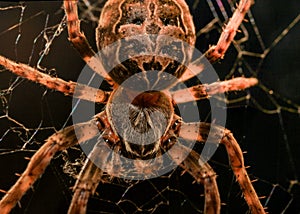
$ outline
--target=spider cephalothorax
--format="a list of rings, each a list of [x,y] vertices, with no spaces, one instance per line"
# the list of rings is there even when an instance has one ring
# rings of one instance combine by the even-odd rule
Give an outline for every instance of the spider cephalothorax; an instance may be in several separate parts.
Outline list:
[[[162,141],[163,138],[170,127],[173,118],[174,112],[172,103],[169,97],[162,92],[156,91],[148,91],[140,93],[132,98],[128,97],[128,91],[123,88],[119,88],[116,93],[112,94],[111,98],[106,107],[106,111],[110,125],[114,132],[114,133],[118,133],[119,137],[118,143],[120,147],[119,151],[129,158],[137,158],[144,159],[153,158],[162,154],[164,145],[168,138]]]
[[[155,70],[171,74],[178,78],[183,74],[186,69],[184,65],[187,64],[191,57],[191,51],[188,45],[194,45],[196,36],[194,27],[188,7],[185,1],[181,0],[146,0],[142,1],[134,0],[109,0],[104,7],[100,18],[96,36],[97,40],[98,48],[104,52],[102,49],[115,42],[120,43],[104,53],[103,59],[104,63],[110,66],[115,63],[119,64],[110,71],[110,76],[119,84],[135,73],[151,70]]]

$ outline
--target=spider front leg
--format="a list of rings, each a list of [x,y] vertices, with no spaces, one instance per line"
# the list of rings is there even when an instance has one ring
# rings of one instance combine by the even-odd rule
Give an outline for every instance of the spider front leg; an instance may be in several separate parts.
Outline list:
[[[212,125],[208,123],[199,122],[197,123],[182,123],[178,135],[183,138],[189,140],[196,140],[191,138],[191,133],[198,133],[197,141],[202,142],[206,142],[207,138],[210,132],[213,132],[209,135],[215,138],[212,140],[216,140],[221,139],[220,143],[224,145],[228,154],[230,164],[233,171],[243,193],[243,195],[247,203],[252,214],[259,214],[266,213],[257,195],[244,165],[243,154],[239,145],[233,135],[230,131],[220,126]]]
[[[202,183],[204,185],[205,201],[204,213],[209,214],[216,214],[220,213],[221,204],[220,197],[216,180],[216,175],[215,173],[208,163],[204,163],[198,153],[194,151],[189,149],[177,141],[172,147],[169,151],[171,157],[177,164],[191,175],[198,183]],[[183,155],[188,157],[181,163],[176,160],[180,160],[183,158],[179,158]]]
[[[101,180],[103,172],[102,172],[100,168],[95,165],[90,159],[89,157],[88,157],[79,175],[75,185],[73,189],[74,189],[74,194],[68,212],[69,214],[76,213],[86,213],[86,210],[89,197],[94,194],[95,191],[98,185]],[[94,150],[92,150],[94,151],[90,154],[94,156],[99,154],[95,154]]]
[[[34,183],[44,172],[46,168],[49,164],[56,152],[64,150],[79,143],[81,143],[93,138],[99,134],[99,124],[97,127],[97,123],[94,119],[88,122],[82,123],[67,127],[49,137],[43,145],[33,156],[30,160],[26,169],[22,174],[18,180],[0,201],[0,209],[2,214],[9,213],[16,204]]]

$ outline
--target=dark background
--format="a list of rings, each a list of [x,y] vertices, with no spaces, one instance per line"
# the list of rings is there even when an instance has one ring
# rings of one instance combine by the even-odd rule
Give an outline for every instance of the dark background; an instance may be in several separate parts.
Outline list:
[[[251,101],[229,104],[226,127],[232,131],[244,152],[246,165],[252,166],[248,170],[252,179],[258,179],[254,186],[260,196],[267,196],[261,201],[267,205],[269,213],[300,213],[299,186],[300,147],[298,142],[300,137],[299,114],[282,110],[277,113],[270,114],[263,111],[270,109],[276,109],[272,99],[279,103],[277,107],[282,106],[293,110],[295,106],[282,101],[288,99],[300,105],[300,61],[299,57],[300,31],[298,23],[270,52],[260,64],[260,59],[246,56],[236,70],[241,69],[244,76],[257,76],[261,85],[244,92],[229,94],[230,99],[251,94]],[[0,189],[8,189],[17,179],[16,173],[20,173],[25,169],[27,162],[24,157],[31,156],[46,138],[64,125],[71,111],[71,98],[20,78],[12,91],[5,91],[14,84],[16,77],[6,71],[0,73],[1,97],[2,101],[1,116],[7,111],[9,117],[21,123],[27,128],[27,132],[22,128],[6,132],[19,125],[5,117],[0,119]],[[0,11],[0,54],[9,58],[35,66],[40,58],[39,54],[44,48],[43,38],[34,41],[44,28],[47,15],[49,13],[49,27],[59,23],[63,16],[60,2],[25,2],[26,7],[23,18],[24,23],[19,27],[8,29],[19,23],[20,9]],[[147,213],[148,207],[153,207],[160,202],[167,205],[158,206],[155,213],[196,213],[203,209],[202,186],[193,183],[189,175],[180,176],[180,170],[176,170],[170,177],[150,180],[130,188],[125,197],[137,204],[147,204],[141,213]],[[60,154],[51,164],[43,176],[21,201],[21,208],[16,208],[13,213],[65,213],[73,193],[69,188],[74,184],[74,179],[63,173],[61,167],[63,162]],[[252,9],[252,13],[265,46],[269,47],[275,39],[292,21],[299,14],[300,4],[297,0],[289,1],[276,1],[266,0],[256,2]],[[48,73],[58,76],[62,79],[76,81],[84,64],[77,53],[68,42],[66,30],[52,42],[49,54],[44,58],[41,65],[46,68]],[[248,209],[227,162],[225,149],[220,147],[210,165],[217,171],[222,203],[222,213],[246,213]],[[117,180],[115,185],[100,185],[98,195],[90,200],[89,213],[106,213],[120,213],[120,207],[129,213],[137,209],[130,203],[122,203],[118,205],[113,201],[118,201],[127,189],[122,181]],[[203,28],[213,17],[205,1],[200,1],[196,9],[191,9],[197,29]],[[213,66],[223,80],[232,67],[237,53],[232,45],[223,60]],[[197,48],[204,53],[210,44],[215,44],[219,34],[219,27],[216,23],[217,28],[209,33],[201,35],[197,41]],[[262,52],[252,26],[245,23],[250,35],[249,40],[243,44],[243,49],[255,52]],[[85,19],[81,26],[95,50],[94,28],[96,24]],[[25,141],[30,140],[27,151],[19,151]],[[262,90],[263,85],[273,91],[273,96]],[[1,2],[1,8],[15,3]],[[30,138],[38,127],[43,127],[34,136]],[[15,44],[19,31],[21,36],[19,42]],[[249,71],[246,64],[253,68],[254,74]],[[71,155],[79,155],[78,151],[71,151]],[[171,191],[163,191],[168,186]],[[191,6],[194,1],[187,1]],[[232,76],[239,76],[238,71]],[[39,12],[43,13],[33,18]],[[294,186],[292,181],[296,181]]]

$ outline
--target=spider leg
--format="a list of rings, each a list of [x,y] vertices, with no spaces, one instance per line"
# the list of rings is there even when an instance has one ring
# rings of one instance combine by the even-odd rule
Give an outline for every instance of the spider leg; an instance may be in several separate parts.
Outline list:
[[[65,0],[64,3],[65,12],[67,16],[67,25],[68,29],[69,39],[81,56],[84,61],[97,73],[103,77],[111,84],[115,84],[114,82],[108,74],[103,66],[103,65],[100,59],[95,52],[94,52],[85,36],[80,30],[80,21],[78,17],[77,2],[76,0]]]
[[[251,87],[257,84],[258,80],[255,78],[249,78],[239,77],[229,80],[216,82],[209,84],[201,84],[188,88],[175,91],[171,92],[171,95],[174,101],[178,104],[178,103],[182,103],[189,102],[202,99],[207,99],[209,96],[221,93],[238,90],[243,90],[249,87]],[[193,96],[187,96],[187,94],[191,94]]]
[[[190,69],[186,69],[182,76],[179,78],[178,82],[183,82],[188,80],[196,76],[202,72],[205,68],[205,62],[201,56],[200,58],[194,61],[188,65],[188,68]]]
[[[197,141],[202,142],[206,142],[208,136],[215,138],[211,140],[217,141],[221,138],[220,143],[224,145],[227,151],[229,159],[230,164],[233,171],[243,193],[243,195],[247,203],[252,214],[258,214],[265,213],[263,206],[262,206],[249,177],[244,164],[243,154],[239,145],[233,135],[230,131],[222,127],[214,125],[214,126],[208,123],[199,122],[197,123],[182,123],[178,135],[183,138],[189,140],[195,140],[191,138],[191,133],[198,133]],[[208,132],[212,132],[210,136]]]
[[[2,214],[9,213],[11,210],[22,197],[34,183],[44,172],[46,168],[49,164],[56,152],[64,150],[70,147],[88,140],[94,137],[98,134],[101,127],[97,123],[95,119],[88,122],[82,123],[67,127],[61,130],[49,137],[39,150],[34,154],[30,160],[26,169],[22,174],[18,180],[1,200],[0,203],[0,209]]]
[[[228,23],[225,27],[216,45],[215,46],[211,46],[207,52],[204,54],[211,63],[223,58],[225,53],[233,40],[240,25],[244,19],[244,18],[246,14],[249,10],[251,6],[254,2],[253,0],[240,0],[239,4],[238,4],[236,9],[233,14]]]
[[[220,201],[220,197],[216,180],[216,175],[215,173],[208,163],[204,163],[201,158],[199,154],[193,150],[190,150],[183,145],[178,142],[173,145],[171,150],[168,151],[172,159],[182,168],[186,171],[192,176],[193,176],[198,183],[202,183],[204,185],[205,197],[205,202],[204,213],[209,214],[216,214],[220,213],[221,202]],[[179,157],[183,155],[188,157],[181,163],[176,160],[183,160]]]
[[[109,147],[105,139],[107,134],[108,136],[110,132],[109,128],[104,130],[103,134],[98,138],[99,142],[94,146],[85,163],[80,173],[77,181],[74,187],[74,195],[70,206],[68,212],[69,214],[76,213],[86,213],[86,210],[89,197],[94,194],[99,183],[99,182],[103,181],[103,173],[104,171],[106,176],[107,174],[112,177],[121,175],[127,172],[122,168],[120,159],[116,157],[115,152],[119,151],[117,146],[112,149]]]
[[[91,158],[87,158],[85,163],[81,171],[74,187],[74,194],[68,212],[69,214],[76,213],[86,213],[87,204],[89,199],[90,195],[93,195],[102,177],[102,173],[101,169],[96,166],[90,159]],[[91,155],[98,155],[96,154],[92,154],[96,152],[92,151]]]
[[[66,95],[72,96],[89,101],[100,103],[106,103],[109,97],[110,93],[102,90],[98,89],[82,84],[70,81],[68,82],[62,79],[55,77],[51,77],[50,75],[43,73],[36,69],[25,64],[21,63],[17,63],[11,60],[0,55],[0,64],[13,73],[19,76],[40,84],[46,86],[47,88],[55,90],[63,93]]]
[[[240,1],[236,9],[228,23],[221,34],[219,39],[216,45],[210,47],[208,51],[205,53],[205,57],[209,60],[210,63],[213,63],[220,59],[222,59],[228,48],[233,40],[240,25],[244,19],[244,18],[246,14],[250,8],[253,2],[253,0],[240,0]],[[199,74],[204,70],[205,66],[205,61],[203,61],[202,57],[201,57],[190,63],[189,67],[193,69],[187,69],[183,74],[179,80],[181,81],[185,81]]]

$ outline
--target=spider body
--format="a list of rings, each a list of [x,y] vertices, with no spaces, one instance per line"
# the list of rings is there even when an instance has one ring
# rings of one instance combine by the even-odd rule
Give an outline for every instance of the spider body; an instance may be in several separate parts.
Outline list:
[[[167,148],[161,141],[165,136],[170,126],[173,119],[174,111],[172,99],[163,92],[155,91],[149,91],[138,94],[136,97],[132,97],[131,90],[135,90],[146,85],[148,90],[159,89],[161,90],[169,87],[177,80],[174,78],[169,79],[170,75],[164,75],[165,72],[174,76],[179,79],[186,70],[186,65],[191,58],[191,51],[185,44],[194,45],[196,39],[194,26],[189,9],[185,1],[179,0],[174,1],[154,0],[137,1],[127,0],[108,0],[105,5],[100,16],[99,25],[96,31],[96,35],[98,48],[100,50],[116,42],[119,44],[103,52],[102,57],[104,64],[108,67],[114,64],[118,64],[109,73],[110,77],[119,84],[136,74],[143,73],[145,74],[131,81],[131,85],[127,85],[121,89],[125,99],[132,100],[132,103],[123,103],[112,111],[111,103],[116,93],[113,93],[107,103],[106,110],[112,130],[122,136],[120,142],[120,151],[132,158],[139,158],[143,159],[151,157],[158,156],[162,154],[161,148]],[[127,125],[123,124],[126,119],[128,113],[124,112],[124,105],[128,105],[129,113],[128,117],[130,118]],[[119,121],[113,121],[112,117],[119,118]],[[116,124],[122,124],[122,127],[118,129]],[[130,141],[137,141],[141,143],[130,143]],[[169,36],[175,39],[170,41]],[[116,55],[116,58],[112,58],[111,55]],[[136,132],[141,134],[134,134]]]
[[[80,28],[80,23],[77,11],[77,2],[65,0],[64,4],[70,41],[91,68],[111,84],[113,90],[109,92],[82,84],[51,77],[27,65],[14,62],[0,55],[0,64],[15,74],[71,96],[93,102],[106,104],[105,110],[89,121],[66,127],[49,137],[39,150],[32,157],[26,169],[17,181],[0,201],[0,213],[9,213],[26,192],[43,173],[55,154],[70,147],[96,138],[97,142],[91,150],[73,188],[74,192],[68,213],[86,213],[89,196],[94,194],[105,173],[109,175],[128,178],[127,174],[140,175],[142,179],[153,177],[165,165],[162,156],[167,153],[170,160],[193,177],[195,181],[204,185],[205,199],[204,213],[220,213],[221,203],[216,180],[216,175],[207,162],[203,160],[199,154],[180,142],[179,138],[205,143],[211,134],[211,141],[225,145],[233,172],[240,186],[251,213],[265,213],[245,168],[242,151],[230,131],[220,126],[202,122],[186,123],[174,110],[176,104],[207,98],[211,95],[233,90],[242,90],[257,83],[256,78],[237,78],[226,81],[194,86],[186,89],[171,91],[170,87],[179,82],[185,81],[197,75],[203,70],[203,66],[199,61],[191,62],[192,50],[196,38],[192,17],[184,0],[109,0],[104,6],[96,33],[97,44],[101,53],[97,54],[92,50]],[[224,55],[251,4],[251,0],[241,0],[231,19],[224,30],[217,45],[210,48],[206,55],[213,62]],[[197,69],[195,73],[186,68],[190,63]]]
[[[120,146],[119,151],[125,156],[131,158],[146,159],[153,158],[162,154],[163,153],[162,149],[167,148],[168,136],[165,140],[168,129],[170,128],[173,121],[174,111],[173,105],[170,98],[162,92],[156,91],[148,91],[137,95],[139,96],[134,97],[132,103],[122,102],[123,103],[112,104],[110,101],[114,99],[114,93],[106,106],[106,111],[109,123],[114,133],[118,133],[119,137],[118,142],[112,146],[118,145]],[[122,93],[123,93],[127,90],[123,88]]]
[[[135,1],[127,0],[111,0],[106,2],[101,14],[96,34],[98,49],[100,50],[115,42],[119,41],[121,44],[104,54],[103,61],[110,65],[112,64],[111,60],[116,60],[121,63],[112,69],[109,74],[114,81],[120,84],[134,74],[152,69],[171,74],[178,78],[181,77],[185,70],[184,64],[187,64],[191,57],[191,50],[185,47],[183,43],[184,42],[190,45],[194,45],[196,39],[193,21],[187,5],[185,1],[179,0],[174,1],[156,0]],[[169,37],[175,38],[169,42]],[[112,53],[117,58],[112,58]],[[129,59],[122,62],[124,58]],[[140,35],[144,37],[135,37]]]

